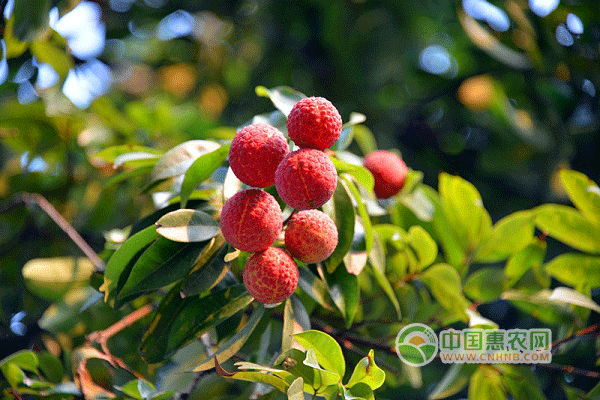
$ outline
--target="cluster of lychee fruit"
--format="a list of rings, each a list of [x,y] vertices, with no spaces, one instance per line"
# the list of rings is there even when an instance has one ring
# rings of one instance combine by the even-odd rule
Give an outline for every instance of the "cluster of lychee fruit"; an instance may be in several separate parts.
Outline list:
[[[300,149],[290,152],[285,136],[278,130],[268,124],[256,123],[245,127],[238,132],[232,141],[229,153],[229,161],[232,171],[241,182],[256,189],[242,190],[227,200],[222,209],[220,219],[221,231],[227,242],[238,250],[253,253],[248,259],[242,273],[244,283],[249,293],[257,300],[266,304],[278,304],[290,296],[297,287],[299,272],[294,258],[307,264],[320,262],[329,257],[337,246],[338,234],[335,223],[328,215],[317,209],[331,199],[337,184],[337,174],[334,164],[324,152],[336,142],[342,132],[342,120],[336,108],[326,99],[319,97],[308,97],[295,104],[288,117],[287,128],[289,137]],[[270,194],[262,190],[274,184],[279,197],[295,211],[286,221],[284,226],[282,211],[276,199]],[[285,249],[272,246],[284,228]]]

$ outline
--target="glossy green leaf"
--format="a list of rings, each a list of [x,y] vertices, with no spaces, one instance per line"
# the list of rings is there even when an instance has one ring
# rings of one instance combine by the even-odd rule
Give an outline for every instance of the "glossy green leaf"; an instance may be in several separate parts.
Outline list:
[[[534,211],[536,216],[535,219],[536,224],[539,228],[550,236],[576,249],[586,252],[596,254],[600,254],[600,224],[591,221],[575,209],[567,206],[555,204],[546,204],[536,208]]]
[[[456,270],[451,266],[447,264],[437,264],[425,270],[421,275],[419,279],[423,281],[428,287],[435,298],[444,308],[456,312],[460,315],[463,315],[466,321],[465,309],[469,307],[469,303],[462,294],[462,287],[460,278]]]
[[[158,156],[161,154],[160,151],[147,147],[136,145],[119,145],[106,148],[92,156],[92,159],[95,160],[104,162],[108,164],[114,164],[115,160],[127,154],[134,153],[152,154]]]
[[[353,138],[353,134],[355,126],[365,121],[367,119],[362,113],[352,112],[350,115],[349,121],[343,124],[341,133],[338,139],[330,149],[334,151],[338,151],[345,150],[352,142]]]
[[[573,253],[568,253],[557,256],[545,265],[545,269],[548,274],[560,281],[570,286],[577,287],[584,282],[588,284],[591,288],[595,288],[600,287],[600,257],[596,257]]]
[[[219,363],[225,362],[236,354],[246,342],[260,321],[264,313],[264,307],[260,303],[248,320],[244,327],[222,344],[219,346],[219,350],[215,353],[214,357],[216,357]],[[197,372],[203,371],[214,368],[215,365],[213,357],[204,360],[193,370]]]
[[[330,157],[336,168],[338,174],[347,173],[353,177],[358,183],[364,187],[369,191],[373,191],[374,184],[374,180],[373,176],[370,171],[365,168],[361,166],[354,165],[343,161],[338,158],[334,157]]]
[[[471,376],[478,366],[474,364],[452,364],[442,379],[434,388],[427,398],[430,400],[440,400],[451,396],[461,391],[469,382]]]
[[[346,268],[340,267],[335,270],[332,274],[325,273],[325,282],[330,295],[332,299],[338,308],[340,310],[348,328],[351,326],[358,309],[360,298],[359,294],[358,281],[356,276],[348,272]]]
[[[474,186],[469,182],[457,176],[453,176],[442,172],[439,177],[439,186],[440,200],[444,213],[459,241],[463,249],[470,251],[474,251],[482,239],[490,233],[492,225],[490,216],[484,208],[480,194]]]
[[[425,229],[418,225],[415,225],[410,227],[406,237],[406,240],[417,256],[419,263],[419,269],[413,272],[419,272],[426,267],[432,264],[436,259],[438,252],[438,248],[436,243],[433,239],[427,232]]]
[[[130,152],[116,157],[113,163],[113,168],[118,169],[124,167],[132,168],[153,167],[161,155],[153,153],[147,152]]]
[[[561,303],[573,304],[574,305],[590,309],[600,313],[600,305],[594,301],[589,297],[579,292],[567,287],[556,287],[549,296],[549,300]]]
[[[230,146],[230,144],[222,146],[215,150],[201,156],[195,160],[187,170],[185,174],[180,193],[181,201],[181,207],[184,208],[193,190],[201,183],[209,178],[214,171],[222,165],[228,154]]]
[[[533,269],[534,273],[537,271],[538,280],[544,280],[544,284],[549,282],[546,275],[541,269],[546,253],[546,242],[539,240],[536,238],[526,247],[509,258],[505,266],[504,273],[507,280],[506,287],[512,287],[529,269]]]
[[[336,386],[340,383],[340,378],[337,373],[324,370],[318,366],[318,362],[314,351],[304,352],[292,347],[288,352],[282,354],[275,362],[275,367],[286,370],[285,374],[278,372],[274,372],[275,375],[285,379],[290,375],[303,378],[305,392],[311,394],[315,393],[315,388],[317,395],[323,395],[328,392],[328,387],[333,385]]]
[[[14,19],[13,34],[19,41],[30,41],[34,39],[43,32],[48,29],[49,15],[51,4],[51,0],[37,0],[34,8],[28,0],[15,0],[11,18]]]
[[[11,387],[15,389],[19,387],[23,382],[26,377],[24,372],[15,363],[9,362],[0,366],[0,370],[4,376],[4,377]]]
[[[499,400],[506,399],[506,395],[503,388],[501,375],[496,369],[485,366],[478,367],[470,378],[469,389],[469,400]]]
[[[211,243],[208,247],[204,249],[196,261],[189,275],[184,279],[181,292],[183,297],[187,297],[197,295],[211,288],[219,282],[225,275],[229,269],[224,259],[229,248],[223,239]]]
[[[313,350],[320,365],[327,370],[337,373],[340,379],[344,376],[345,370],[345,363],[343,354],[340,346],[335,339],[323,332],[315,330],[309,330],[309,331],[296,334],[293,337],[307,350]]]
[[[238,285],[220,290],[201,298],[191,298],[182,300],[169,297],[171,304],[165,304],[157,313],[149,328],[144,335],[140,351],[147,362],[152,363],[161,361],[203,333],[208,329],[217,325],[249,305],[253,300],[252,296],[246,291],[244,285]],[[166,316],[166,312],[174,315]]]
[[[171,212],[161,217],[156,223],[156,232],[167,239],[178,242],[200,242],[208,240],[214,237],[220,230],[219,223],[211,216],[203,211],[188,209],[183,209]]]
[[[297,377],[292,383],[289,387],[286,392],[288,399],[289,400],[303,400],[305,399],[304,394],[304,382],[302,377]]]
[[[495,301],[501,296],[505,278],[502,269],[494,267],[484,267],[469,275],[464,286],[464,293],[473,300],[480,303],[486,303]]]
[[[320,305],[326,309],[331,310],[335,310],[336,306],[332,299],[324,282],[316,276],[307,268],[303,267],[299,267],[299,279],[298,286]]]
[[[150,226],[127,239],[111,257],[108,262],[104,274],[104,283],[101,289],[105,294],[105,301],[116,294],[117,286],[122,274],[126,271],[128,265],[135,259],[136,255],[144,249],[158,237],[155,226]]]
[[[367,254],[371,251],[373,244],[373,232],[370,218],[365,205],[362,200],[361,196],[357,188],[352,180],[351,176],[344,173],[340,178],[345,180],[348,188],[356,203],[356,210],[361,221],[364,229],[365,235],[365,250]]]
[[[218,149],[220,145],[212,141],[200,140],[191,140],[174,147],[163,154],[154,167],[151,173],[151,183],[177,176],[184,174],[193,163],[200,157],[208,153]]]
[[[295,104],[299,101],[306,97],[304,94],[296,90],[286,86],[278,86],[271,89],[261,86],[256,86],[255,91],[257,96],[270,98],[274,106],[279,110],[287,117]]]
[[[20,368],[32,372],[37,373],[38,369],[39,361],[37,355],[33,351],[29,350],[20,350],[6,357],[0,361],[0,367],[1,367],[9,363],[11,363]]]
[[[171,241],[162,237],[158,237],[142,254],[135,263],[123,288],[117,296],[117,299],[120,304],[135,296],[166,286],[182,278],[189,272],[200,252],[206,244],[205,242],[195,243],[180,243]]]
[[[599,223],[600,223],[600,190],[599,186],[584,174],[573,170],[561,170],[559,174],[564,187],[570,199],[573,203],[586,217]]]
[[[248,365],[252,363],[235,363],[241,369],[259,369],[259,371],[241,371],[232,373],[225,371],[218,363],[216,366],[217,375],[224,378],[229,379],[266,384],[274,387],[283,393],[286,393],[288,389],[294,382],[294,376],[283,370],[277,370],[270,368],[263,368],[259,365]],[[274,371],[278,372],[281,376],[269,374]]]
[[[533,237],[534,229],[534,213],[530,211],[518,211],[503,218],[494,225],[489,235],[484,239],[477,249],[474,257],[475,261],[482,262],[495,262],[500,261],[519,251],[528,245]]]
[[[399,201],[402,204],[407,208],[421,221],[427,222],[432,221],[435,211],[435,206],[429,198],[424,192],[420,186],[413,191],[400,196]]]
[[[363,358],[357,363],[351,376],[346,386],[351,388],[353,386],[358,383],[362,383],[367,384],[370,388],[374,390],[380,387],[384,383],[385,377],[385,372],[375,364],[374,355],[374,351],[370,350],[367,356]]]
[[[333,196],[333,200],[335,216],[334,220],[338,231],[338,243],[332,254],[323,262],[329,273],[333,272],[343,260],[343,258],[350,249],[352,245],[354,234],[355,218],[354,209],[349,189],[346,182],[343,180],[339,179]]]
[[[400,305],[392,286],[385,273],[386,264],[384,247],[376,233],[374,236],[374,246],[368,256],[370,266],[371,264],[373,274],[376,281],[390,300],[397,314],[398,320],[402,320]]]
[[[50,64],[58,74],[61,80],[64,81],[70,69],[74,67],[73,59],[66,53],[66,50],[59,48],[47,40],[36,40],[31,45],[30,49],[33,56],[35,56],[36,60],[39,64]]]

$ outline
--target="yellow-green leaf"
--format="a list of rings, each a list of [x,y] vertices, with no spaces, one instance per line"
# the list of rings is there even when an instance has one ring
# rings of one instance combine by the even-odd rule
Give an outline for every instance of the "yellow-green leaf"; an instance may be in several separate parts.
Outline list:
[[[584,215],[575,209],[567,206],[555,204],[546,204],[536,208],[534,211],[536,216],[535,222],[538,227],[552,237],[576,249],[586,252],[596,254],[600,254],[600,224],[587,219]]]
[[[600,189],[598,185],[584,174],[576,171],[568,170],[562,170],[559,174],[564,187],[570,199],[573,203],[586,217],[599,223],[600,223]]]

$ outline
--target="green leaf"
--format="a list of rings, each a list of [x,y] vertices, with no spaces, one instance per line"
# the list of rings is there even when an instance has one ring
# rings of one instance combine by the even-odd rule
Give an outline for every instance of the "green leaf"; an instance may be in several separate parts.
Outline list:
[[[0,361],[0,367],[1,367],[9,363],[11,363],[20,368],[32,372],[37,373],[39,363],[37,355],[33,351],[29,350],[20,350],[6,357]]]
[[[3,364],[0,368],[0,370],[12,388],[17,389],[23,382],[26,377],[25,374],[16,364],[10,362]]]
[[[70,69],[74,67],[73,59],[67,54],[65,50],[59,48],[47,40],[36,40],[31,45],[30,49],[33,56],[35,56],[36,60],[39,64],[50,64],[58,74],[60,77],[61,81],[64,81]]]
[[[368,257],[371,268],[376,281],[390,300],[397,314],[398,320],[402,320],[400,305],[392,286],[385,273],[385,267],[386,267],[384,247],[376,233],[374,236],[374,245]]]
[[[157,161],[160,155],[152,153],[146,152],[133,152],[120,155],[114,160],[113,167],[114,169],[118,169],[125,166],[136,169],[146,167],[153,167]]]
[[[334,151],[338,151],[345,150],[352,142],[353,138],[353,134],[355,126],[365,121],[366,117],[361,113],[351,112],[349,121],[343,124],[341,133],[338,139],[330,149]]]
[[[340,345],[330,336],[320,331],[310,330],[309,331],[296,334],[293,337],[307,350],[312,350],[315,352],[318,362],[326,370],[337,373],[340,379],[344,376],[345,370],[345,363],[343,354]]]
[[[104,283],[100,289],[105,293],[105,301],[116,294],[117,285],[122,275],[128,266],[135,258],[137,254],[145,248],[158,237],[155,226],[150,226],[127,239],[111,257],[108,262],[104,274]]]
[[[196,159],[187,170],[185,174],[180,193],[181,201],[181,207],[184,208],[193,190],[201,183],[210,177],[213,172],[222,165],[228,154],[230,146],[230,144],[228,144],[218,148],[218,149],[203,155]]]
[[[141,167],[125,171],[118,174],[106,181],[103,185],[105,189],[127,180],[133,177],[147,173],[149,173],[153,167],[153,165],[149,165],[147,166]]]
[[[299,279],[298,286],[320,305],[326,309],[331,310],[335,310],[336,306],[332,299],[324,282],[313,274],[308,268],[303,267],[299,267]]]
[[[287,393],[288,399],[289,400],[304,400],[304,382],[302,377],[297,377],[292,383],[287,390],[286,395]]]
[[[556,287],[549,296],[549,300],[554,301],[561,303],[566,303],[590,309],[600,313],[600,305],[599,305],[589,297],[568,287]]]
[[[528,366],[524,366],[504,364],[505,365],[499,365],[503,375],[502,380],[507,391],[509,393],[517,400],[545,400],[546,398],[541,389],[539,380],[535,372]]]
[[[493,267],[484,267],[469,275],[464,286],[464,293],[476,302],[485,303],[491,302],[497,300],[501,295],[503,290],[503,286],[505,278],[502,269]]]
[[[501,375],[496,369],[486,366],[480,366],[473,374],[470,379],[469,388],[469,400],[499,400],[506,399],[506,395],[503,388]]]
[[[354,165],[343,161],[336,157],[330,157],[336,168],[338,174],[347,173],[353,177],[356,181],[370,192],[372,192],[374,187],[374,178],[370,171],[365,168],[361,166]]]
[[[336,305],[341,312],[346,322],[347,329],[351,326],[359,306],[360,297],[359,295],[358,280],[356,276],[348,272],[346,268],[339,267],[331,274],[325,273],[325,281],[330,295]]]
[[[377,150],[377,145],[376,140],[373,134],[369,128],[364,125],[358,125],[354,127],[353,134],[354,138],[362,153],[366,155],[376,150]]]
[[[159,181],[184,174],[198,158],[210,152],[217,150],[221,146],[217,143],[212,141],[200,140],[191,140],[183,143],[167,151],[158,161],[155,165],[151,173],[151,184]]]
[[[58,383],[62,381],[64,372],[62,363],[60,359],[53,355],[48,352],[42,352],[37,354],[37,358],[39,359],[39,368],[47,380],[53,383]]]
[[[568,170],[562,170],[558,173],[570,199],[577,208],[589,219],[600,223],[600,189],[596,183],[591,180],[584,174],[576,171]]]
[[[296,90],[286,86],[278,86],[271,89],[261,86],[256,86],[255,91],[257,96],[270,98],[276,108],[282,112],[287,117],[296,103],[307,96]]]
[[[475,364],[452,364],[440,382],[437,384],[428,397],[429,400],[437,400],[449,397],[461,391],[468,383],[471,376],[477,367]]]
[[[182,209],[168,213],[161,217],[156,223],[156,232],[167,239],[178,242],[200,242],[208,240],[214,237],[220,231],[219,223],[211,216],[203,211],[188,209]]]
[[[49,15],[51,4],[51,0],[37,0],[33,8],[31,3],[27,0],[15,0],[11,18],[14,19],[13,35],[20,41],[30,41],[34,39],[48,28]]]
[[[91,158],[97,162],[100,161],[109,164],[114,164],[117,159],[127,154],[136,153],[150,154],[158,156],[161,154],[160,151],[147,147],[135,145],[119,145],[115,146],[109,147],[93,155]]]
[[[500,261],[519,251],[528,245],[531,241],[534,231],[534,218],[535,214],[530,211],[518,211],[503,218],[494,225],[490,234],[482,242],[477,249],[474,257],[475,261],[488,263]]]
[[[123,288],[117,296],[117,302],[121,304],[139,295],[168,285],[184,277],[190,270],[200,252],[206,244],[205,242],[195,243],[180,243],[171,241],[162,237],[160,237],[147,248],[135,263],[127,280]]]
[[[465,180],[457,176],[453,176],[442,172],[439,177],[439,186],[440,200],[444,213],[457,237],[461,245],[467,252],[474,251],[477,247],[481,240],[487,236],[491,230],[492,225],[490,216],[484,208],[480,194],[472,184]]]
[[[415,253],[419,261],[419,269],[413,272],[419,272],[434,262],[438,253],[438,248],[436,243],[426,230],[422,227],[418,225],[410,226],[406,239],[406,240]]]
[[[144,335],[140,351],[146,361],[150,363],[159,362],[203,333],[208,329],[217,325],[244,308],[254,300],[245,289],[244,285],[240,284],[217,291],[201,298],[196,297],[182,300],[175,297],[169,297],[169,303],[162,304],[149,328]]]
[[[337,184],[333,197],[334,210],[335,214],[334,220],[338,231],[338,243],[335,249],[328,259],[323,262],[329,273],[333,272],[343,260],[343,258],[350,249],[352,245],[354,233],[355,219],[354,209],[348,185],[345,181],[340,179]]]
[[[385,378],[385,372],[375,364],[374,355],[374,351],[370,350],[367,356],[361,359],[357,364],[346,386],[351,388],[353,386],[358,383],[362,383],[367,384],[373,391],[383,385]]]
[[[219,350],[214,355],[219,363],[225,362],[236,354],[246,342],[260,321],[264,313],[264,306],[259,304],[243,328],[227,340],[226,342],[219,346]],[[198,372],[208,370],[214,368],[215,365],[213,356],[202,361],[194,370],[194,372]]]
[[[577,287],[584,282],[591,288],[595,288],[600,287],[600,257],[596,257],[573,253],[568,253],[557,256],[545,265],[546,272],[558,280],[570,286]]]
[[[451,266],[447,264],[437,264],[424,271],[421,275],[419,279],[423,281],[428,287],[433,295],[437,300],[445,309],[454,311],[463,317],[464,320],[468,320],[464,310],[469,307],[469,303],[464,297],[462,293],[462,287],[460,278],[456,270]]]
[[[281,353],[285,353],[292,348],[294,330],[299,328],[302,331],[306,331],[310,330],[310,321],[308,313],[301,300],[293,293],[292,296],[285,301],[283,321]]]
[[[316,391],[317,395],[325,395],[328,391],[330,386],[337,386],[340,382],[340,378],[337,373],[324,370],[318,366],[315,352],[311,350],[304,352],[292,347],[288,352],[282,354],[275,362],[275,368],[285,369],[284,373],[274,371],[274,375],[278,376],[283,379],[287,379],[290,375],[303,378],[305,392],[312,394]]]
[[[533,269],[535,274],[536,270],[538,279],[541,280],[544,285],[550,283],[546,275],[542,276],[541,266],[542,266],[546,253],[546,242],[536,238],[526,247],[509,258],[505,266],[504,274],[507,280],[506,287],[512,287],[529,269]]]
[[[415,190],[410,193],[406,193],[399,197],[399,202],[407,208],[421,221],[427,222],[432,221],[435,211],[435,206],[429,198],[421,188],[420,184]]]
[[[341,179],[344,179],[351,194],[356,202],[356,210],[362,222],[363,227],[365,232],[365,250],[367,254],[371,251],[373,244],[373,232],[370,218],[368,214],[366,206],[363,202],[359,192],[357,188],[352,181],[351,177],[345,173],[341,175]]]
[[[89,259],[82,257],[77,258],[69,257],[53,257],[51,258],[40,258],[32,259],[26,262],[22,269],[22,274],[28,289],[35,294],[47,300],[54,301],[61,299],[69,290],[79,287],[87,286],[90,278],[96,268]]]
[[[514,290],[508,290],[503,293],[501,298],[510,301],[512,305],[524,312],[527,313],[541,321],[545,324],[550,325],[572,324],[577,317],[568,308],[549,300],[550,290],[543,290],[539,291],[534,294],[527,294]]]
[[[539,228],[550,236],[576,249],[586,252],[596,254],[600,254],[600,224],[592,222],[579,212],[571,207],[555,204],[546,204],[536,208],[534,211],[536,216],[535,219],[536,224]]]
[[[181,292],[183,297],[187,297],[197,295],[213,287],[223,278],[229,269],[224,259],[228,251],[228,245],[221,236],[216,237],[220,239],[210,243],[208,247],[204,249],[196,261],[192,270],[188,276],[184,279]]]
[[[287,392],[288,387],[290,387],[295,383],[293,375],[283,370],[273,369],[250,363],[238,362],[235,365],[242,369],[257,369],[260,371],[254,372],[255,371],[249,372],[244,371],[232,373],[225,371],[220,364],[216,363],[216,372],[218,376],[229,379],[259,383],[270,385],[274,387],[283,393]],[[278,372],[278,375],[272,375],[268,372]]]

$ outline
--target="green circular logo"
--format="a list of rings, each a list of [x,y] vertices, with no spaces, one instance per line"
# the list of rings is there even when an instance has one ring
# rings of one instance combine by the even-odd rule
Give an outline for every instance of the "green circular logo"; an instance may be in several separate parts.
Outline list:
[[[400,359],[407,364],[413,366],[422,366],[430,363],[437,354],[438,350],[438,341],[437,337],[432,329],[426,325],[418,323],[414,323],[406,326],[400,330],[396,338],[396,351]]]

